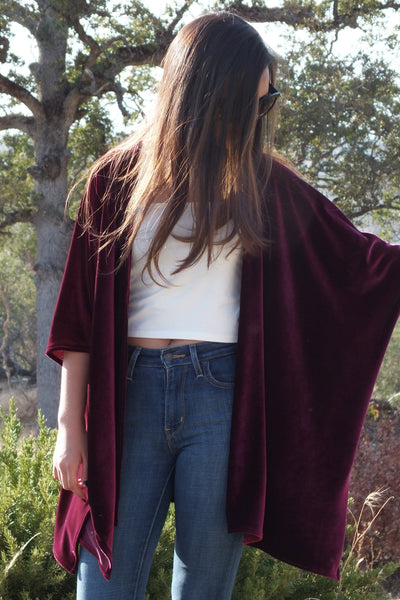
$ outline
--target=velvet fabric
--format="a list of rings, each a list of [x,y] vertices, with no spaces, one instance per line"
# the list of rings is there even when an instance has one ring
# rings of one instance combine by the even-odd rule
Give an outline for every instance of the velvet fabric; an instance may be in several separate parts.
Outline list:
[[[273,166],[266,196],[266,227],[271,240],[269,248],[255,257],[245,256],[243,263],[238,349],[227,502],[229,531],[245,533],[245,543],[255,545],[281,560],[338,580],[345,530],[349,476],[366,411],[380,365],[400,308],[400,248],[386,243],[372,235],[359,232],[331,202],[289,169],[276,162]],[[78,541],[97,556],[101,570],[108,579],[112,566],[112,537],[117,514],[127,359],[127,314],[130,262],[115,272],[120,250],[117,243],[97,254],[98,237],[82,232],[76,224],[46,353],[61,364],[64,350],[91,352],[87,408],[89,451],[88,502],[84,502],[67,491],[61,491],[55,526],[54,555],[63,567],[72,572],[76,569]],[[97,232],[118,221],[118,211],[111,200],[98,204],[108,180],[104,172],[92,182],[90,194]]]

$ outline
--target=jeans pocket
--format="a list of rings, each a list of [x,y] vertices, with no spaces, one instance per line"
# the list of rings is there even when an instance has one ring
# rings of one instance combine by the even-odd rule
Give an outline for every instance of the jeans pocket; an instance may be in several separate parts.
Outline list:
[[[136,364],[138,358],[140,353],[141,349],[142,348],[138,347],[129,346],[128,349],[128,365],[126,378],[128,382],[133,380],[133,374]]]
[[[206,361],[202,362],[203,372],[205,378],[209,383],[215,387],[225,389],[231,389],[234,387],[235,379],[236,353],[231,353],[230,355],[218,356]]]

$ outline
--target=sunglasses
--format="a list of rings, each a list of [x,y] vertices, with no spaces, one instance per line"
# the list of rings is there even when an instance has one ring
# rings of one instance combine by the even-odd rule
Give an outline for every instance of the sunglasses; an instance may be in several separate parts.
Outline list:
[[[280,95],[280,92],[276,90],[272,84],[270,84],[268,93],[263,96],[259,98],[258,118],[262,118],[272,109],[275,104],[277,99]]]

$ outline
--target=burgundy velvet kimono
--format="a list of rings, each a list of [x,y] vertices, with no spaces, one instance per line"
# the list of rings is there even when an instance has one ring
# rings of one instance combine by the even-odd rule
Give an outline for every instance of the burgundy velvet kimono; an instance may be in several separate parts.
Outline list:
[[[330,201],[284,166],[275,163],[268,187],[268,234],[272,240],[271,248],[255,257],[245,257],[243,267],[236,384],[232,427],[227,508],[229,531],[245,533],[245,541],[288,563],[335,579],[339,578],[339,562],[343,551],[349,475],[370,396],[388,342],[400,309],[400,247],[389,245],[372,235],[360,233]],[[77,564],[78,541],[97,556],[101,570],[108,579],[112,566],[112,538],[117,509],[127,360],[127,310],[130,266],[128,262],[115,273],[120,248],[117,244],[97,254],[98,239],[82,233],[76,224],[46,353],[61,364],[64,350],[91,352],[87,408],[89,450],[88,503],[63,489],[56,517],[54,555],[63,567],[73,572]],[[90,192],[97,231],[101,231],[113,221],[116,209],[112,201],[98,205],[107,181],[104,175],[93,181]]]

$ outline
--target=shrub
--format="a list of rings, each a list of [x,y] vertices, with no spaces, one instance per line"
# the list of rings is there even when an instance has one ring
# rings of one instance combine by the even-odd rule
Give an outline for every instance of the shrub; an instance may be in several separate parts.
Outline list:
[[[3,429],[1,435],[2,445],[0,452],[0,596],[1,600],[50,600],[55,598],[65,600],[74,598],[74,579],[62,570],[52,557],[52,543],[54,518],[59,491],[59,486],[52,476],[52,456],[55,440],[55,432],[46,427],[44,417],[39,413],[39,435],[21,438],[22,426],[17,416],[14,402],[10,401],[9,415],[0,412],[3,423]]]
[[[3,422],[0,455],[0,600],[72,600],[75,596],[75,578],[61,569],[52,556],[53,523],[60,485],[52,477],[52,456],[56,433],[46,427],[44,418],[39,413],[39,431],[37,436],[21,437],[22,427],[16,415],[15,405],[11,401],[9,415],[1,414]],[[383,600],[389,598],[380,583],[395,570],[396,565],[390,564],[378,569],[362,555],[365,539],[365,527],[373,528],[375,516],[379,514],[379,506],[375,505],[373,517],[366,525],[364,517],[354,518],[354,524],[350,525],[348,539],[352,541],[344,554],[342,565],[342,580],[340,584],[329,579],[305,572],[276,560],[260,551],[252,548],[245,548],[237,576],[232,600]],[[169,600],[172,568],[174,537],[174,511],[171,507],[153,563],[145,600]]]
[[[375,492],[367,496],[360,513],[347,528],[349,543],[343,555],[341,566],[342,578],[340,583],[327,578],[306,572],[277,560],[257,549],[245,547],[236,579],[232,600],[389,600],[390,596],[380,584],[397,569],[398,565],[391,563],[376,569],[366,554],[362,555],[365,540],[381,510],[387,510],[384,497]],[[146,600],[169,600],[174,538],[174,514],[171,508],[153,563],[147,592]],[[370,520],[366,520],[365,513],[368,508],[372,508]],[[348,502],[352,504],[352,499]]]

